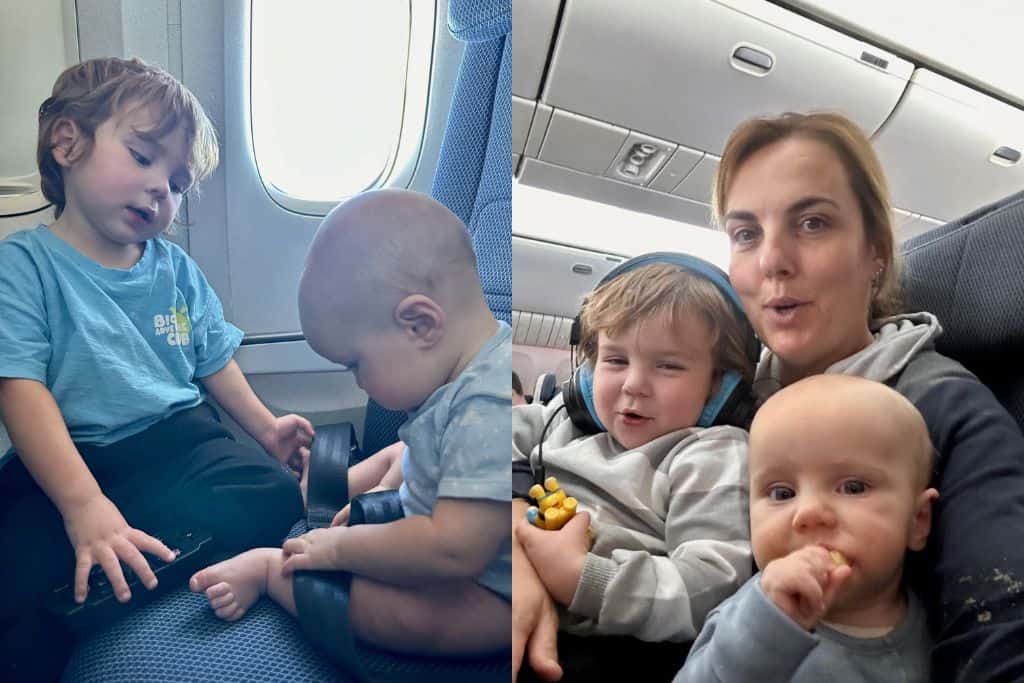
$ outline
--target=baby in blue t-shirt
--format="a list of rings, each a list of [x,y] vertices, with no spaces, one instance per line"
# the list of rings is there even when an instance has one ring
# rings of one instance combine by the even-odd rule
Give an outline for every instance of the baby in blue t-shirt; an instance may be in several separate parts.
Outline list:
[[[224,319],[221,303],[196,264],[178,245],[160,238],[174,220],[185,193],[215,169],[218,159],[216,135],[197,98],[169,73],[136,59],[107,58],[86,61],[63,71],[39,111],[38,159],[43,194],[54,205],[54,222],[16,233],[0,243],[0,412],[14,447],[0,466],[0,544],[8,558],[0,568],[0,661],[27,679],[37,662],[63,662],[63,655],[48,639],[25,643],[23,623],[31,620],[44,595],[72,579],[76,601],[86,600],[90,567],[101,565],[118,600],[131,597],[119,560],[131,567],[148,589],[158,582],[141,550],[170,561],[173,552],[150,533],[188,530],[211,535],[220,552],[232,552],[279,541],[302,512],[298,481],[284,465],[302,466],[302,451],[312,442],[312,425],[297,414],[275,417],[257,398],[232,358],[243,333]],[[205,399],[209,393],[264,449],[237,442]]]
[[[316,530],[285,542],[283,549],[255,549],[196,573],[191,580],[192,590],[204,592],[216,614],[227,620],[239,619],[264,592],[302,621],[308,621],[292,577],[296,570],[336,570],[353,574],[348,617],[355,635],[374,644],[400,651],[437,654],[479,654],[507,649],[511,642],[511,580],[510,469],[507,461],[510,427],[511,328],[495,320],[482,293],[471,242],[461,220],[429,196],[402,190],[381,190],[362,194],[338,206],[325,218],[310,249],[300,286],[299,305],[303,332],[315,352],[353,372],[360,387],[385,408],[408,411],[408,419],[398,432],[402,442],[382,450],[349,472],[349,494],[399,487],[405,518],[386,524],[341,527],[348,510],[338,514],[331,528]]]

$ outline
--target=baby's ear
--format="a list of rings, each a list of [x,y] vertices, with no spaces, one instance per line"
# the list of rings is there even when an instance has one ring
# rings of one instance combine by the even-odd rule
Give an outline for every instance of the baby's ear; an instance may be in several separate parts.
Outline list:
[[[928,488],[917,496],[915,503],[915,508],[908,540],[908,549],[915,551],[920,551],[925,547],[931,526],[932,518],[932,508],[934,501],[938,499],[940,493],[934,488]]]
[[[421,294],[414,294],[406,297],[399,302],[394,309],[394,318],[396,322],[414,343],[422,348],[429,348],[434,346],[443,338],[446,321],[446,316],[444,311],[438,303],[429,297]]]
[[[68,168],[80,158],[84,135],[78,125],[71,118],[61,117],[54,125],[51,136],[52,154],[56,162],[63,167]]]

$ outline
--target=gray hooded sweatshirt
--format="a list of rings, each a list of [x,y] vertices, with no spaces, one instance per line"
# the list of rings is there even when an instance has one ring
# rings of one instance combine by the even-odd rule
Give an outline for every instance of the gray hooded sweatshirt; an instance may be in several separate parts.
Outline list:
[[[609,433],[585,434],[575,427],[562,410],[547,430],[543,446],[543,460],[547,476],[555,476],[567,494],[579,500],[579,509],[590,513],[594,544],[587,556],[572,603],[562,610],[561,628],[573,634],[630,635],[646,641],[691,641],[697,635],[708,612],[740,587],[752,573],[747,480],[747,432],[734,427],[688,428],[666,434],[635,449],[624,449]],[[531,458],[536,462],[543,427],[563,404],[559,396],[547,406],[531,405],[513,407],[513,461]]]

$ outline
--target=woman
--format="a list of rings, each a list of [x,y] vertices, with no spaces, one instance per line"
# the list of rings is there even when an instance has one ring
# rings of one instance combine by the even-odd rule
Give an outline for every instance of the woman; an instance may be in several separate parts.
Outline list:
[[[790,115],[749,121],[734,131],[723,154],[714,191],[714,213],[731,242],[730,278],[752,323],[767,350],[758,368],[754,391],[762,398],[793,382],[816,373],[845,373],[885,382],[907,396],[923,414],[937,453],[934,481],[940,493],[928,547],[908,565],[908,579],[926,601],[935,642],[932,662],[936,680],[980,681],[1024,680],[1024,546],[1019,535],[1024,527],[1024,434],[987,388],[960,365],[932,350],[942,328],[930,313],[899,314],[899,282],[888,193],[879,163],[865,135],[850,121],[833,114]]]

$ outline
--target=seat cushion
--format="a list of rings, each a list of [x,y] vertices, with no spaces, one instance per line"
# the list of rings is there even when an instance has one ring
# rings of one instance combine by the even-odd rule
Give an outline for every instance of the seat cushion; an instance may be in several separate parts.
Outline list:
[[[297,620],[264,596],[237,622],[224,622],[215,616],[204,598],[183,588],[166,595],[79,644],[61,679],[67,683],[118,683],[200,681],[222,681],[284,683],[327,683],[353,680],[307,640]],[[358,655],[364,668],[377,681],[508,681],[511,676],[511,654],[485,658],[462,660],[404,656],[360,644]],[[306,532],[304,520],[294,526],[288,537]]]

